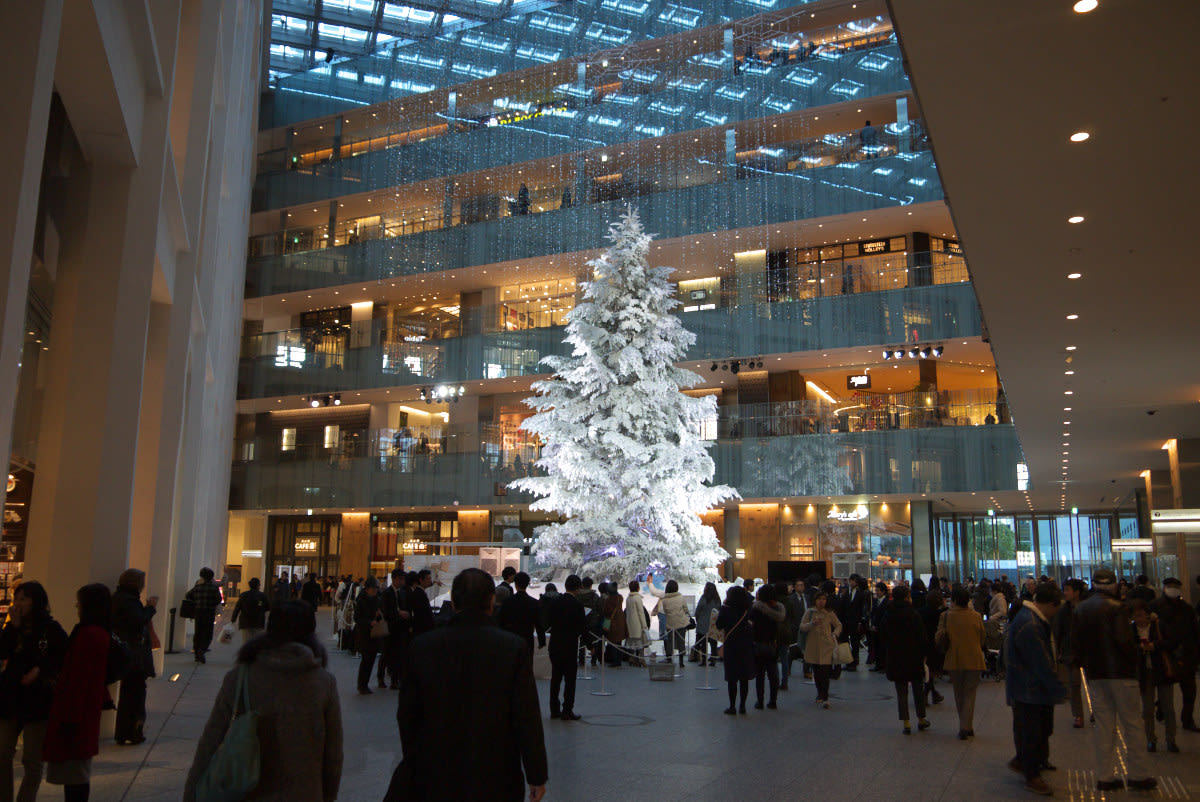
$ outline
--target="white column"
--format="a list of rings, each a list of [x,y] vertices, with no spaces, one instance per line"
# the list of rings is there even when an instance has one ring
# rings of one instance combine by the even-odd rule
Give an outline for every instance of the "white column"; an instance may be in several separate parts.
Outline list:
[[[27,296],[33,253],[35,227],[62,11],[62,0],[25,0],[0,3],[0,72],[4,77],[4,124],[0,126],[0,173],[7,178],[0,186],[0,387],[6,388],[0,392],[0,454],[9,455],[24,330]],[[5,491],[0,487],[0,500]]]

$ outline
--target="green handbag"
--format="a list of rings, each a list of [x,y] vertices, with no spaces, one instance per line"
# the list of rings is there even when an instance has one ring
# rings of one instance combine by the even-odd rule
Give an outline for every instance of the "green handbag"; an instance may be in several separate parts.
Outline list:
[[[199,780],[196,789],[196,802],[240,802],[257,787],[260,777],[260,744],[257,732],[259,716],[250,706],[246,665],[239,665],[233,715],[224,738]]]

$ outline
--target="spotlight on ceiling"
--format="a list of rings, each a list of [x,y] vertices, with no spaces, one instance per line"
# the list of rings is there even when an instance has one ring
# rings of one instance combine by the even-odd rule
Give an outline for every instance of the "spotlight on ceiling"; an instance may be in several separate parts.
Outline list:
[[[333,399],[332,395],[327,395],[322,399],[325,407],[331,406]]]
[[[340,393],[333,395],[333,406],[340,406],[342,402]]]
[[[715,373],[718,369],[718,364],[714,361],[711,366],[711,371]]]
[[[920,350],[919,354],[922,359],[927,359],[931,355],[932,351],[931,347],[926,346]]]
[[[728,363],[723,363],[721,366],[722,371],[728,371],[729,367]]]
[[[932,352],[934,357],[939,357],[944,353],[944,349],[942,345],[938,345],[933,348]]]
[[[319,407],[320,403],[319,399],[315,397],[311,397],[309,403],[310,407],[315,408]]]
[[[740,361],[735,361],[730,365],[730,370],[733,374],[737,374],[740,370]]]
[[[913,359],[917,359],[920,353],[917,348],[913,348],[908,352],[908,356]]]
[[[890,350],[884,350],[882,353],[883,360],[887,361],[892,359],[894,353]]]

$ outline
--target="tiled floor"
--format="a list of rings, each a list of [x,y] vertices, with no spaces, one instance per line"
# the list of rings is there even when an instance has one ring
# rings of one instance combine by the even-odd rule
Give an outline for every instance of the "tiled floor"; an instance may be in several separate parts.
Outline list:
[[[890,683],[870,672],[847,673],[832,686],[833,709],[813,706],[814,689],[793,676],[791,690],[781,694],[780,709],[733,717],[721,715],[726,702],[719,666],[707,680],[723,689],[705,692],[705,670],[689,664],[681,679],[650,683],[646,669],[623,668],[605,673],[602,684],[613,696],[591,695],[602,688],[601,676],[579,682],[577,709],[584,720],[569,724],[546,720],[546,737],[550,760],[549,800],[642,798],[656,802],[742,799],[760,802],[821,798],[891,800],[1033,799],[1005,764],[1012,754],[1011,720],[1000,685],[988,681],[980,688],[975,740],[959,742],[950,688],[943,685],[946,701],[931,709],[932,730],[904,737],[901,733]],[[178,802],[196,740],[222,676],[232,663],[234,647],[217,646],[205,666],[195,666],[187,654],[168,656],[166,677],[150,683],[148,742],[140,747],[118,747],[108,741],[94,764],[93,802]],[[380,800],[399,754],[395,723],[395,691],[359,697],[353,685],[357,659],[334,651],[330,665],[339,679],[347,736],[341,800]],[[1097,794],[1090,768],[1090,729],[1072,730],[1067,709],[1059,707],[1051,749],[1059,770],[1046,775],[1057,797],[1089,801],[1149,798],[1200,799],[1200,734],[1181,732],[1182,755],[1159,753],[1150,757],[1164,783],[1155,794],[1129,792]],[[544,708],[548,684],[543,679],[538,688]],[[43,787],[43,798],[58,798],[58,790]]]

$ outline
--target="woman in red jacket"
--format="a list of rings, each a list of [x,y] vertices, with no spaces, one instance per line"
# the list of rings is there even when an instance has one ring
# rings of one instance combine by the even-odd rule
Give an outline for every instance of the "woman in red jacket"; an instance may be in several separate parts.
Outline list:
[[[64,786],[64,802],[86,802],[89,794],[91,758],[99,753],[99,736],[101,709],[108,696],[105,682],[108,654],[111,638],[110,624],[112,604],[110,592],[104,584],[85,585],[77,593],[78,624],[71,633],[63,667],[58,679],[51,705],[42,758],[47,762],[47,782]]]

